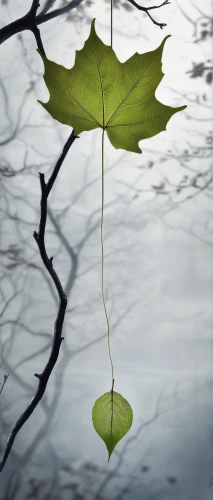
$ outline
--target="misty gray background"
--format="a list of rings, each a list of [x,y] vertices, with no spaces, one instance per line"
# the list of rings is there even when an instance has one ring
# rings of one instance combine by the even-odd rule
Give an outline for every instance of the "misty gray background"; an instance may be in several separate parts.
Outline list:
[[[212,78],[212,58],[213,12],[210,0],[178,1],[151,12],[154,18],[168,25],[162,30],[150,22],[149,17],[123,0],[115,2],[113,48],[122,63],[136,52],[142,53],[156,48],[167,34],[173,35],[166,42],[163,57],[164,77],[155,95],[160,101],[174,107],[187,104],[187,108],[170,119],[166,131],[141,143],[142,155],[113,149],[105,135],[105,205],[104,228],[105,258],[105,293],[111,328],[111,346],[115,375],[115,390],[128,400],[134,412],[133,424],[129,432],[116,447],[109,462],[106,447],[93,428],[91,414],[95,399],[111,389],[111,371],[107,345],[107,331],[101,295],[101,256],[100,233],[101,199],[101,130],[81,134],[70,149],[50,197],[46,241],[49,256],[53,255],[55,266],[69,299],[60,356],[40,405],[19,433],[5,468],[0,475],[0,499],[79,500],[83,499],[144,500],[211,500],[213,496],[213,339],[212,334],[213,264]],[[49,355],[57,309],[57,296],[42,263],[32,233],[38,228],[40,195],[38,172],[43,171],[47,179],[71,129],[53,120],[36,100],[48,101],[49,95],[43,80],[43,65],[32,33],[22,32],[0,46],[0,175],[1,203],[0,207],[1,355],[0,383],[5,373],[10,374],[0,398],[0,450],[2,454],[10,430],[35,393],[37,381],[33,374],[42,370]],[[97,34],[106,44],[110,44],[110,2],[106,0],[83,1],[76,9],[39,26],[47,57],[69,68],[74,64],[76,50],[80,50],[89,36],[91,20],[95,17]],[[0,0],[0,27],[24,15],[32,2],[28,0]],[[155,5],[158,0],[140,0],[141,5]],[[66,1],[55,1],[54,8],[65,5]],[[41,0],[40,11],[46,2]]]

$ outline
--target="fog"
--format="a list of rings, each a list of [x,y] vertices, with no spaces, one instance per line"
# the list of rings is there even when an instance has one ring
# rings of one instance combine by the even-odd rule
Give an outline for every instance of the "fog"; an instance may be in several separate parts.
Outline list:
[[[109,464],[106,446],[95,431],[92,422],[92,408],[97,398],[111,389],[111,369],[107,341],[107,328],[101,293],[101,252],[100,229],[101,207],[101,130],[83,132],[70,148],[48,202],[48,220],[46,234],[46,247],[69,299],[63,331],[64,338],[58,360],[48,383],[44,397],[28,421],[19,432],[0,478],[0,500],[46,499],[77,500],[85,499],[142,500],[211,500],[213,495],[213,444],[212,440],[213,384],[213,341],[212,336],[213,258],[212,89],[212,44],[213,22],[211,1],[195,2],[176,0],[152,12],[154,19],[168,24],[162,30],[153,24],[146,14],[133,7],[127,0],[114,1],[113,22],[113,48],[120,61],[124,62],[136,52],[142,53],[156,48],[167,34],[171,34],[165,45],[162,68],[165,75],[156,92],[156,97],[165,104],[175,107],[187,104],[187,108],[171,118],[164,132],[140,142],[141,155],[114,148],[105,136],[105,210],[104,214],[105,292],[111,330],[111,345],[116,391],[129,401],[134,413],[132,428],[114,449]],[[34,374],[42,372],[50,354],[58,301],[54,287],[43,265],[33,235],[39,224],[40,194],[39,171],[48,179],[71,131],[69,127],[54,120],[37,101],[48,102],[49,94],[43,79],[44,68],[32,33],[24,31],[0,45],[0,175],[1,179],[0,224],[1,307],[0,312],[0,385],[6,373],[10,375],[0,396],[0,454],[4,451],[9,432],[34,395],[38,384]],[[110,1],[83,1],[74,10],[39,25],[47,58],[70,68],[75,63],[75,51],[81,49],[89,35],[91,20],[96,17],[96,32],[106,45],[110,45]],[[0,28],[24,15],[32,3],[28,0],[8,0],[0,2]],[[55,0],[52,10],[68,3]],[[151,0],[139,5],[156,5]],[[41,0],[40,12],[47,2]]]

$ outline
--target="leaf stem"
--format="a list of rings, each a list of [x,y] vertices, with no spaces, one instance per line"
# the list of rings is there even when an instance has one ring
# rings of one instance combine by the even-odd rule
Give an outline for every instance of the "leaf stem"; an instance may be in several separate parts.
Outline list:
[[[112,388],[114,384],[114,373],[112,359],[110,347],[110,328],[108,316],[106,307],[104,291],[104,255],[103,234],[103,228],[104,206],[104,127],[102,130],[102,198],[101,219],[101,238],[102,260],[102,296],[104,308],[106,319],[107,324],[108,346],[109,355],[111,364],[112,374]]]

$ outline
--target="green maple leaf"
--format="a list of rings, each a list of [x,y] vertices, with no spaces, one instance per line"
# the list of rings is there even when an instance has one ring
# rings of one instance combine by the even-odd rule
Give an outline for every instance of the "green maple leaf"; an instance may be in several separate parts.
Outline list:
[[[92,414],[93,425],[96,431],[105,443],[108,451],[108,463],[112,453],[117,443],[121,440],[131,427],[133,419],[133,414],[132,409],[127,400],[118,393],[114,391],[111,391],[104,394],[99,398],[98,398],[93,407]]]
[[[50,99],[46,104],[39,101],[42,105],[51,115],[55,119],[74,128],[77,135],[84,131],[92,130],[99,127],[105,130],[112,145],[117,149],[122,149],[138,153],[142,152],[138,145],[139,141],[153,136],[166,129],[167,124],[172,115],[186,108],[186,106],[175,108],[164,105],[155,98],[155,91],[164,75],[161,69],[161,61],[162,53],[165,42],[170,35],[166,37],[156,50],[142,54],[136,53],[122,64],[118,59],[113,49],[109,46],[105,45],[95,32],[95,19],[93,19],[89,37],[80,51],[76,51],[76,58],[74,68],[68,69],[49,60],[39,52],[43,60],[45,68],[44,80],[50,93]]]

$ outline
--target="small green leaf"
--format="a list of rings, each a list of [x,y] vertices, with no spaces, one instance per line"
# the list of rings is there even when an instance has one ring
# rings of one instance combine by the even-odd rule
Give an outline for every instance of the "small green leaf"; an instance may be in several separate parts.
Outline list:
[[[55,119],[74,128],[77,136],[84,131],[89,131],[100,127],[105,130],[112,145],[117,149],[122,149],[138,153],[142,152],[138,145],[139,141],[153,136],[165,130],[169,119],[176,113],[186,108],[186,106],[173,108],[160,103],[155,96],[155,91],[164,75],[161,69],[161,60],[164,44],[170,35],[165,37],[160,46],[155,50],[142,54],[136,53],[123,63],[119,61],[113,49],[109,46],[105,45],[97,35],[95,29],[95,19],[93,19],[89,37],[80,51],[76,51],[76,58],[74,68],[68,69],[49,60],[39,52],[43,60],[45,68],[44,80],[50,93],[50,99],[46,104],[39,101],[50,114]]]
[[[105,443],[109,454],[108,457],[108,463],[113,450],[116,445],[130,429],[132,424],[133,416],[132,408],[126,399],[125,399],[118,393],[113,390],[102,395],[94,404],[92,412],[92,418],[94,427],[96,431]]]

